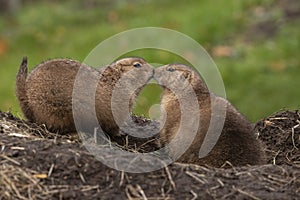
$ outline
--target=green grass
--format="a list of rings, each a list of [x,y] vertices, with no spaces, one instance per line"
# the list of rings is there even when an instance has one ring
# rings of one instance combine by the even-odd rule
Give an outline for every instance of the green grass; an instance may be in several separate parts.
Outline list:
[[[236,51],[236,56],[224,58],[218,57],[214,58],[223,78],[226,89],[227,97],[234,105],[253,122],[282,108],[298,109],[300,96],[298,89],[300,85],[299,77],[300,69],[300,43],[299,20],[282,23],[278,32],[274,37],[261,39],[251,36],[250,42],[244,42],[249,26],[265,19],[252,15],[255,9],[263,7],[268,8],[266,18],[281,22],[282,14],[278,8],[271,9],[275,2],[271,0],[217,1],[206,0],[202,1],[174,1],[168,0],[161,2],[157,0],[149,1],[104,1],[97,7],[86,8],[78,1],[63,1],[62,3],[40,2],[23,6],[16,16],[1,16],[0,23],[0,110],[5,111],[9,110],[16,114],[21,115],[20,109],[14,94],[15,76],[23,55],[28,55],[30,69],[42,61],[50,58],[67,57],[82,61],[97,44],[113,35],[132,28],[152,26],[170,28],[186,34],[196,40],[209,51],[214,47],[220,45],[229,45]],[[144,89],[138,100],[135,113],[147,115],[151,105],[158,103],[161,90],[153,84]],[[150,62],[165,64],[171,62],[185,62],[181,58],[169,53],[151,50],[141,50],[128,53],[128,55],[135,55],[143,57]],[[8,47],[5,51],[1,53],[1,44]]]

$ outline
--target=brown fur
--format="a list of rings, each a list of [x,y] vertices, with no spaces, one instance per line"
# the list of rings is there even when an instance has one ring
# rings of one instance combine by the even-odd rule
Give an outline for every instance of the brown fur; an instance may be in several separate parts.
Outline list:
[[[170,156],[179,157],[178,162],[191,163],[216,167],[221,167],[226,161],[230,162],[233,166],[254,165],[265,163],[264,153],[260,143],[257,139],[252,126],[250,122],[235,109],[226,99],[216,96],[209,92],[205,84],[198,73],[185,65],[170,64],[156,69],[154,77],[160,85],[164,88],[161,102],[162,112],[166,113],[165,123],[160,133],[160,141],[161,145],[170,144],[171,140],[177,138],[173,145],[169,145]],[[194,90],[198,100],[200,117],[198,130],[194,139],[192,137],[188,126],[186,127],[183,136],[175,137],[178,130],[181,118],[180,104],[176,95],[171,90],[166,87],[172,85],[177,88],[184,84],[184,79],[191,85]],[[223,129],[217,142],[211,151],[204,158],[199,158],[199,152],[207,132],[211,120],[215,118],[214,124],[223,120],[219,113],[223,110],[225,114],[225,120]],[[187,139],[191,139],[192,143],[184,153],[178,156],[180,150]],[[211,105],[218,111],[212,113]],[[195,108],[189,108],[191,114]],[[190,120],[193,120],[193,116],[190,116]]]
[[[27,62],[27,58],[24,58],[17,75],[16,86],[16,95],[19,101],[22,110],[26,118],[31,121],[41,124],[45,124],[51,131],[62,133],[72,132],[76,131],[73,117],[72,106],[72,95],[76,76],[79,69],[86,74],[87,80],[81,80],[83,85],[88,92],[88,78],[99,80],[96,91],[95,98],[95,106],[97,118],[103,130],[111,135],[118,135],[119,127],[115,122],[111,112],[111,96],[115,85],[125,72],[134,71],[140,76],[131,78],[137,78],[145,84],[153,76],[153,68],[142,59],[138,58],[126,58],[113,63],[100,71],[74,60],[66,59],[53,59],[40,64],[32,70],[28,76]],[[83,120],[88,123],[90,110],[94,108],[87,108],[81,111]],[[90,95],[84,93],[85,88],[81,88],[82,93],[79,97],[78,102],[85,103],[86,95]],[[132,65],[137,62],[142,65],[138,68]],[[130,109],[134,103],[130,102]],[[134,102],[134,97],[130,100]]]

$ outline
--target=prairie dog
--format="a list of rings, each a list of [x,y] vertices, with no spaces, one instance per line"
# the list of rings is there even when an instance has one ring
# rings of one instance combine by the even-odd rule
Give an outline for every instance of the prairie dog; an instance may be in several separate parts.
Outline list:
[[[163,87],[163,92],[161,102],[162,113],[165,113],[165,123],[160,133],[160,144],[164,146],[170,143],[175,138],[174,144],[168,146],[170,155],[176,157],[182,149],[186,139],[191,139],[191,144],[183,154],[179,157],[178,162],[199,164],[200,165],[207,165],[215,167],[221,167],[227,161],[236,166],[263,164],[265,162],[264,155],[260,142],[256,138],[252,124],[231,105],[226,99],[216,96],[209,91],[206,85],[198,73],[191,68],[181,64],[169,64],[155,69],[154,79]],[[181,106],[178,99],[178,95],[171,91],[168,87],[173,86],[173,88],[181,87],[183,92],[187,91],[185,84],[193,89],[197,99],[198,103],[197,107],[200,115],[199,124],[195,137],[191,136],[191,128],[187,127],[182,136],[175,137],[180,125],[181,115]],[[213,118],[218,121],[223,117],[218,113],[223,110],[225,114],[224,125],[221,131],[220,136],[212,150],[203,158],[199,158],[199,152],[209,128],[210,123]],[[214,103],[215,108],[213,113],[211,106]],[[190,115],[190,121],[194,117]],[[190,98],[186,94],[185,98]],[[191,107],[190,109],[191,111],[195,108]]]
[[[68,59],[55,59],[49,60],[38,65],[28,74],[27,62],[27,58],[24,58],[19,69],[16,80],[16,94],[25,117],[29,120],[41,124],[45,124],[48,129],[55,132],[61,133],[76,132],[72,110],[72,97],[74,85],[77,73],[79,69],[90,77],[99,80],[95,94],[95,108],[88,109],[95,109],[97,117],[102,129],[107,133],[113,136],[119,135],[119,127],[115,122],[111,110],[111,100],[112,92],[116,84],[121,77],[128,72],[134,72],[140,76],[136,77],[130,77],[138,79],[145,84],[150,80],[153,75],[153,67],[141,58],[125,58],[117,61],[100,70],[98,70],[76,61]],[[88,110],[83,111],[82,118],[88,116]],[[135,97],[131,97],[130,108],[131,109]],[[86,96],[82,95],[80,98],[84,103]],[[132,80],[130,83],[135,84]],[[136,94],[140,91],[137,89]]]

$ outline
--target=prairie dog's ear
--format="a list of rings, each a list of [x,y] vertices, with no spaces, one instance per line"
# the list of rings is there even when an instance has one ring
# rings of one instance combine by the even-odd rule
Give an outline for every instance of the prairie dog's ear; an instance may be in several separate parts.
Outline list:
[[[193,82],[191,81],[197,79],[198,76],[197,73],[198,72],[192,71],[190,73],[190,82]]]
[[[182,77],[189,82],[191,82],[194,76],[193,74],[195,73],[193,71],[189,71],[187,70],[185,71],[180,71],[181,75],[181,77]]]

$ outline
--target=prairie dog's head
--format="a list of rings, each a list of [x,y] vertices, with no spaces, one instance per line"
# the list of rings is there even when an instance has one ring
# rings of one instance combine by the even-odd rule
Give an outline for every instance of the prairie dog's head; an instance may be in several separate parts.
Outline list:
[[[101,83],[103,88],[107,88],[104,95],[111,95],[110,103],[113,110],[114,115],[118,116],[115,120],[120,122],[120,125],[124,120],[128,114],[131,110],[134,104],[136,97],[142,89],[150,80],[153,76],[154,72],[154,68],[143,59],[139,58],[132,57],[130,58],[124,58],[117,61],[111,64],[102,71]]]
[[[132,57],[128,57],[130,58],[124,58],[116,61],[111,64],[105,68],[101,70],[102,74],[103,74],[102,79],[103,82],[107,82],[112,85],[115,85],[121,78],[123,79],[123,83],[127,82],[128,85],[133,84],[146,84],[153,76],[154,72],[154,68],[142,58]]]
[[[168,64],[155,69],[154,78],[164,89],[169,91],[174,89],[183,91],[187,89],[185,88],[191,87],[197,95],[210,93],[209,92],[206,85],[200,76],[196,71],[189,67],[185,65],[181,64]]]
[[[136,57],[128,57],[130,58],[125,58],[118,60],[110,65],[113,66],[118,69],[123,71],[124,72],[129,71],[135,68],[138,69],[143,67],[144,68],[151,67],[151,69],[153,69],[144,59]]]

